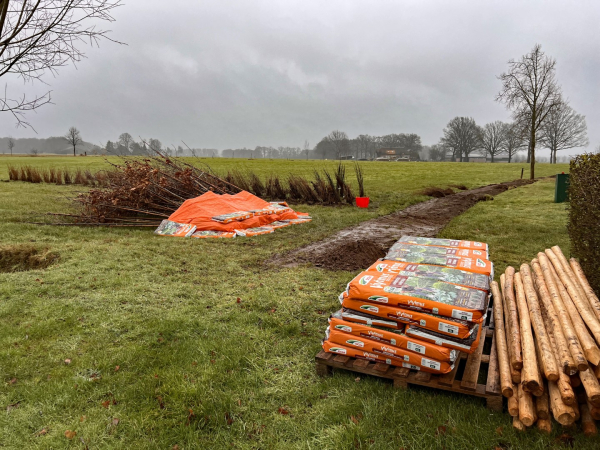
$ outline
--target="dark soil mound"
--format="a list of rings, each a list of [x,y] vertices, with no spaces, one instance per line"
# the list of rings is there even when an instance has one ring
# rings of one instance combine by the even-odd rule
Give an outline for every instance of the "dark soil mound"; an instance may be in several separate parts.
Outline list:
[[[436,198],[441,198],[449,195],[453,195],[454,191],[453,190],[449,188],[445,189],[434,187],[430,187],[418,192],[422,195],[428,196]]]
[[[527,180],[518,180],[511,182],[491,185],[460,192],[414,205],[393,214],[364,222],[356,226],[342,230],[326,239],[295,250],[285,255],[275,257],[269,263],[290,267],[305,263],[311,263],[318,267],[334,270],[354,270],[363,269],[385,255],[390,246],[403,235],[434,237],[455,217],[463,213],[478,202],[490,200],[496,195],[514,187],[531,183]]]
[[[16,245],[12,246],[0,246],[0,272],[10,272],[25,271],[39,269],[43,269],[49,266],[53,263],[58,260],[58,254],[52,252],[46,248],[41,249],[30,245]]]

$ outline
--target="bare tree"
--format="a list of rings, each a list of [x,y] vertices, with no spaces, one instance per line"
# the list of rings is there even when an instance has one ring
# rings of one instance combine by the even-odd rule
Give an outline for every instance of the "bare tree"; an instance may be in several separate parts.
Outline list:
[[[486,154],[491,157],[491,162],[493,163],[496,156],[506,153],[506,141],[508,125],[501,121],[495,121],[485,125],[483,129],[482,140],[482,147]]]
[[[163,151],[162,144],[160,140],[151,138],[148,143],[148,147],[152,150],[156,152],[160,152]],[[165,151],[166,154],[170,154],[170,150],[167,148]]]
[[[304,149],[306,156],[307,161],[308,159],[309,152],[310,148],[310,144],[308,140],[305,140],[304,145]]]
[[[76,147],[83,142],[79,130],[74,127],[70,127],[67,133],[64,137],[67,141],[73,148],[73,156],[76,156]]]
[[[453,155],[453,159],[459,158],[462,163],[463,159],[468,161],[471,152],[481,149],[482,143],[482,129],[476,124],[474,119],[469,117],[456,117],[451,120],[443,131],[444,135],[440,142],[443,145],[452,149]]]
[[[17,75],[25,81],[41,80],[42,76],[48,71],[55,75],[59,67],[78,62],[86,56],[79,47],[87,42],[97,46],[102,38],[115,42],[107,36],[108,31],[96,28],[98,20],[110,22],[115,21],[111,14],[112,10],[121,5],[122,0],[0,0],[0,77],[4,75]],[[25,95],[9,98],[5,87],[4,97],[0,99],[0,111],[12,113],[19,126],[32,127],[24,118],[25,113],[51,102],[50,91],[29,100]]]
[[[348,137],[346,133],[338,130],[333,130],[327,137],[327,138],[334,148],[336,155],[336,159],[340,159],[342,155],[346,155],[349,150],[349,141]]]
[[[130,148],[132,144],[134,141],[133,137],[128,133],[122,133],[119,137],[118,141],[117,142],[118,145],[124,147],[124,150],[128,153],[130,152]]]
[[[511,163],[514,156],[526,146],[526,142],[524,138],[524,131],[520,125],[516,123],[512,123],[507,125],[505,139],[504,143],[505,147],[505,152],[508,156],[508,163]]]
[[[14,139],[11,137],[10,138],[9,136],[7,145],[8,147],[11,155],[11,157],[13,153],[13,149],[15,145]]]
[[[439,143],[431,146],[429,152],[429,159],[432,161],[446,161],[447,155],[449,150],[443,143]]]
[[[550,163],[556,164],[556,151],[587,146],[589,143],[587,136],[587,128],[584,116],[576,113],[566,102],[564,102],[549,113],[541,128],[540,142],[551,150]]]
[[[520,123],[528,123],[529,135],[529,149],[531,153],[530,172],[530,180],[535,178],[535,157],[536,135],[549,114],[561,104],[561,91],[555,79],[555,71],[556,61],[545,54],[537,43],[530,54],[524,55],[519,61],[509,60],[509,71],[498,76],[502,83],[502,88],[495,100],[505,103],[507,107],[512,110],[515,120]]]

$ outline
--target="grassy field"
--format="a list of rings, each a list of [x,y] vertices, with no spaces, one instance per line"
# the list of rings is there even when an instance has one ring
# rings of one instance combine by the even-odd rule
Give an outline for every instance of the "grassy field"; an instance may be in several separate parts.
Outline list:
[[[524,164],[501,164],[471,163],[467,164],[419,162],[402,163],[378,162],[360,162],[364,170],[365,188],[367,195],[371,197],[372,205],[370,212],[386,214],[427,198],[417,194],[424,188],[433,186],[444,188],[454,185],[464,185],[468,188],[517,179],[521,177],[521,169],[524,169],[524,176],[528,177],[528,166]],[[312,178],[314,171],[324,168],[333,170],[337,165],[338,161],[298,160],[272,160],[258,159],[254,160],[211,158],[183,158],[187,161],[198,165],[207,164],[218,173],[224,174],[229,170],[235,169],[252,171],[263,177],[276,173],[284,177],[291,173],[302,175]],[[0,180],[8,178],[8,166],[30,165],[35,167],[88,168],[93,171],[111,168],[102,157],[30,157],[0,157]],[[543,177],[569,170],[567,164],[540,164],[536,166],[537,176]],[[355,176],[352,162],[345,162],[349,179],[354,182]],[[115,163],[121,160],[113,156],[109,161]]]
[[[46,227],[23,224],[31,211],[62,211],[66,206],[64,198],[79,188],[15,182],[0,184],[1,246],[29,245],[57,252],[61,259],[47,269],[0,274],[0,407],[0,448],[85,448],[130,448],[167,449],[216,448],[381,449],[558,448],[558,427],[550,437],[533,430],[523,435],[512,431],[508,414],[490,413],[480,400],[423,389],[393,390],[390,383],[342,372],[324,380],[314,374],[313,358],[319,349],[328,314],[339,307],[336,296],[353,274],[348,272],[328,272],[306,267],[294,269],[265,268],[261,263],[272,255],[323,237],[343,227],[424,199],[414,193],[423,187],[456,184],[471,186],[519,178],[521,165],[398,163],[365,163],[367,190],[377,204],[368,211],[300,205],[297,209],[312,213],[312,223],[278,230],[272,235],[226,241],[205,241],[155,237],[149,230]],[[558,242],[568,254],[565,206],[552,204],[553,182],[543,181],[498,195],[493,201],[480,203],[445,229],[443,235],[487,241],[498,268],[532,259],[537,251]],[[254,170],[305,173],[323,165],[319,162],[243,161]],[[11,158],[9,162],[66,165],[67,158]],[[600,441],[573,432],[577,448],[598,448]],[[540,176],[565,170],[565,166],[539,165]],[[242,161],[224,160],[214,164],[217,171],[240,165]],[[101,158],[71,158],[72,164],[101,164]],[[0,159],[0,179],[6,179],[6,159]],[[67,430],[78,433],[70,440],[64,436]]]

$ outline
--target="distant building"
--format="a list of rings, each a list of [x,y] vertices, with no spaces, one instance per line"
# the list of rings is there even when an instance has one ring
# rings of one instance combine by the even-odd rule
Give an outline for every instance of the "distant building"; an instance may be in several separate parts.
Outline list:
[[[400,147],[387,147],[385,148],[379,148],[376,152],[378,159],[387,159],[392,161],[399,160],[411,161],[410,150]]]

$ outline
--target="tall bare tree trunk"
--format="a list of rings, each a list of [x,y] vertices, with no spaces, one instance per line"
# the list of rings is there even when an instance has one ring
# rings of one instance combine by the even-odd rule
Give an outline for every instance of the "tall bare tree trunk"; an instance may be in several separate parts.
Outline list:
[[[535,114],[532,114],[530,134],[530,180],[535,180],[535,152],[536,138],[535,123],[536,119]]]

